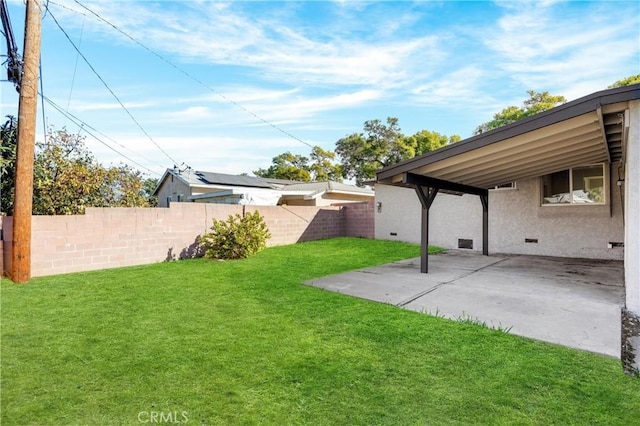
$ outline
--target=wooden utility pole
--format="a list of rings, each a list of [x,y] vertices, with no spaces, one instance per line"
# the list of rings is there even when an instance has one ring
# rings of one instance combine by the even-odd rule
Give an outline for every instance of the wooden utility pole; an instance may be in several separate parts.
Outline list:
[[[40,0],[26,0],[26,7],[25,30],[23,63],[23,74],[21,79],[19,100],[15,187],[13,213],[13,230],[11,276],[12,280],[17,283],[25,283],[31,279],[31,228],[33,196],[33,181],[37,104],[41,33],[41,24],[42,8]]]

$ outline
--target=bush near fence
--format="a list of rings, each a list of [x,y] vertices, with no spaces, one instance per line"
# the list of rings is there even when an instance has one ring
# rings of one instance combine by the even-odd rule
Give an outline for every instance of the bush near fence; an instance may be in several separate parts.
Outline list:
[[[273,237],[266,244],[270,246],[344,236],[370,238],[374,236],[373,202],[361,203],[347,203],[326,207],[296,206],[252,206],[194,203],[172,203],[170,208],[87,208],[85,215],[61,216],[32,216],[32,240],[31,273],[32,277],[145,264],[201,256],[197,243],[198,236],[208,232],[214,219],[226,219],[229,215],[258,210],[265,220]],[[0,233],[2,237],[0,248],[0,269],[7,274],[11,266],[12,217],[0,217]]]

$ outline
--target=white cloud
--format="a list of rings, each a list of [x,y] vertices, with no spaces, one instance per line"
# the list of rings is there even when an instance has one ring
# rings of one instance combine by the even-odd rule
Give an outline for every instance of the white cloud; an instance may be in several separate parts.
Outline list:
[[[65,8],[83,10],[74,0],[51,0],[49,4],[54,15],[100,66],[101,74],[144,128],[172,156],[203,169],[240,172],[267,166],[273,156],[290,149],[307,155],[309,148],[294,138],[313,144],[329,145],[343,135],[360,130],[364,120],[394,116],[417,130],[425,128],[450,134],[473,128],[507,105],[519,105],[529,89],[552,92],[571,99],[603,88],[638,68],[638,3],[628,2],[471,2],[286,2],[150,1],[81,2],[180,68],[177,72],[85,10],[86,19]],[[85,67],[79,65],[77,77],[72,67],[76,54],[48,17],[42,24],[50,44],[44,53],[45,93],[61,105],[69,104],[81,119],[164,165],[167,160]],[[46,120],[60,127],[60,123],[49,107]],[[23,0],[12,0],[13,7],[23,9]],[[2,106],[9,102],[3,85]],[[114,156],[104,148],[96,146],[106,156]],[[71,92],[72,75],[76,84]]]
[[[639,47],[636,36],[640,27],[637,6],[632,6],[625,12],[625,3],[614,3],[618,13],[609,13],[612,4],[585,3],[579,13],[565,11],[561,5],[554,2],[540,3],[511,3],[506,4],[507,14],[501,18],[495,31],[484,37],[486,45],[497,54],[497,65],[513,80],[535,90],[557,90],[569,98],[582,96],[596,90],[604,89],[618,79],[627,75],[620,75],[620,64],[627,63],[631,67],[638,64]]]
[[[296,129],[302,126],[308,126],[312,121],[316,121],[324,113],[335,113],[342,110],[358,107],[381,98],[382,92],[368,89],[358,91],[334,94],[304,95],[296,91],[272,91],[256,89],[255,93],[251,87],[237,89],[229,93],[229,99],[235,99],[233,104],[219,98],[210,96],[187,103],[191,104],[195,103],[200,105],[190,105],[185,108],[171,110],[162,113],[161,122],[185,125],[189,124],[209,127],[256,126],[268,126],[265,121],[277,125],[295,125]]]
[[[214,171],[232,173],[250,172],[259,168],[268,166],[275,152],[296,151],[301,148],[286,137],[261,138],[259,147],[255,146],[254,141],[241,137],[226,136],[221,134],[212,134],[208,137],[187,135],[159,137],[154,139],[170,156],[180,163],[184,162],[196,170]],[[158,155],[158,149],[148,139],[142,138],[138,135],[124,135],[115,135],[115,140],[131,149],[125,150],[110,141],[109,144],[131,158],[158,174],[163,173],[165,168],[169,168],[173,166],[168,158]],[[122,161],[130,162],[90,137],[86,141],[88,148],[105,164],[116,164]],[[308,148],[304,147],[303,152],[307,154]]]
[[[480,95],[479,87],[480,83],[485,76],[485,71],[477,66],[471,65],[447,74],[426,83],[418,86],[411,90],[412,95],[412,102],[421,105],[449,105],[453,103],[459,102],[467,105],[480,102],[484,102]]]
[[[422,63],[442,56],[437,37],[427,35],[411,39],[395,37],[395,33],[403,24],[408,25],[417,19],[412,13],[391,18],[384,16],[385,22],[366,22],[370,29],[379,27],[378,37],[367,40],[343,30],[342,34],[328,35],[326,29],[297,26],[278,15],[279,20],[252,16],[234,5],[222,5],[216,2],[203,2],[197,3],[179,2],[180,8],[179,18],[172,7],[159,8],[154,3],[129,3],[125,9],[93,3],[89,6],[118,27],[153,49],[200,63],[240,66],[255,70],[260,77],[289,83],[349,85],[368,85],[393,86],[412,79],[413,75],[405,71],[418,61]],[[93,31],[110,31],[102,24],[91,27]],[[338,23],[343,28],[350,28],[352,21]],[[362,21],[362,16],[354,15],[352,19]]]

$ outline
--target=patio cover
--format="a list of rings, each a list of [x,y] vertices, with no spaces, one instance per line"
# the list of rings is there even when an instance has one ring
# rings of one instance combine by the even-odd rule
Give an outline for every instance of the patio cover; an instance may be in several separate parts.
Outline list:
[[[624,164],[629,118],[628,101],[640,99],[640,83],[594,93],[517,122],[467,139],[385,168],[377,172],[376,182],[384,184],[414,187],[423,205],[421,272],[427,272],[428,210],[436,194],[441,190],[458,194],[469,193],[480,195],[484,212],[483,237],[483,253],[488,255],[488,198],[483,191],[521,179],[537,177],[575,167],[604,162]]]

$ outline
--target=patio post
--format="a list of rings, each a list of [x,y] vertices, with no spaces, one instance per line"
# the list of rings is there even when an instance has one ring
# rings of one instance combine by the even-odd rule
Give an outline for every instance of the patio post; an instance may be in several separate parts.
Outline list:
[[[428,256],[429,214],[429,210],[438,192],[438,188],[426,188],[420,185],[414,185],[422,206],[421,219],[421,273],[428,273]]]
[[[488,193],[484,194],[481,194],[480,197],[482,203],[483,209],[483,255],[488,256],[488,208],[489,206]]]

